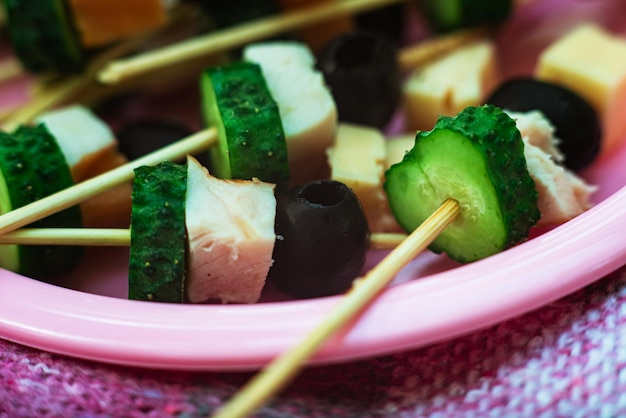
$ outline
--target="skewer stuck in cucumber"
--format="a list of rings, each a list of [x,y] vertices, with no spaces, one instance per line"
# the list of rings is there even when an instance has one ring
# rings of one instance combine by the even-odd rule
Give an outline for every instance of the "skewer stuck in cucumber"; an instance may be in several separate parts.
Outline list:
[[[401,162],[387,169],[384,187],[392,211],[401,226],[407,231],[412,231],[419,225],[448,197],[459,201],[461,206],[460,216],[428,247],[435,253],[445,252],[451,258],[460,262],[469,262],[484,258],[506,249],[526,239],[530,229],[541,216],[537,206],[537,193],[534,182],[528,173],[522,139],[514,120],[496,106],[485,105],[478,107],[468,107],[454,117],[441,117],[431,131],[418,133],[414,145]]]

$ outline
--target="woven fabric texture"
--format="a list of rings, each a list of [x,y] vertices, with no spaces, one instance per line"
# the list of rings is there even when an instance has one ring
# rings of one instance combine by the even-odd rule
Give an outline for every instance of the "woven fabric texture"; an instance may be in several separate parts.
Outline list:
[[[411,351],[356,362],[307,369],[283,392],[254,414],[258,417],[490,417],[626,417],[626,267],[585,288],[533,312],[460,338]],[[209,416],[251,377],[251,373],[176,372],[113,366],[68,358],[0,340],[0,417],[176,417],[185,418]]]

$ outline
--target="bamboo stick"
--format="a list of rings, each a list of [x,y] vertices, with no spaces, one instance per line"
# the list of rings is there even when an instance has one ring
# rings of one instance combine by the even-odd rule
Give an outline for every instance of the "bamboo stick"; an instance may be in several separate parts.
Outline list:
[[[259,19],[190,39],[157,50],[151,51],[128,58],[114,61],[105,66],[97,75],[97,79],[104,84],[114,84],[126,79],[144,74],[164,66],[177,65],[186,60],[239,47],[251,42],[269,38],[273,36],[330,19],[367,11],[407,0],[343,0],[323,4],[283,13],[279,15]]]
[[[116,228],[22,228],[15,231],[6,233],[0,236],[0,244],[33,245],[65,245],[88,246],[131,246],[130,229]],[[375,233],[370,236],[369,244],[371,249],[388,250],[395,248],[406,238],[406,234],[395,234]]]
[[[176,160],[190,154],[206,150],[217,141],[217,132],[215,128],[206,129],[180,140],[175,143],[95,177],[34,202],[28,205],[15,209],[0,216],[0,234],[12,231],[49,215],[78,204],[111,188],[133,178],[135,168],[145,165],[154,165],[167,160]]]
[[[394,250],[361,279],[355,280],[352,288],[330,313],[325,320],[292,349],[279,356],[258,374],[237,394],[215,414],[213,418],[233,418],[244,417],[266,401],[274,394],[282,389],[304,366],[304,362],[333,334],[351,320],[384,289],[401,268],[414,258],[431,243],[460,212],[458,201],[448,199],[421,225],[412,233]]]

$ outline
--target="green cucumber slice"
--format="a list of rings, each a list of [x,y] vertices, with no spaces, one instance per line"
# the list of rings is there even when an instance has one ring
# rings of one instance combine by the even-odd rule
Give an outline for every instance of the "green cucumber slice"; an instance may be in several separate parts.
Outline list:
[[[62,153],[53,136],[42,126],[36,127],[20,127],[16,133],[12,135],[0,131],[0,212],[4,213],[28,204],[73,185],[68,166]],[[83,248],[75,246],[19,245],[0,245],[0,265],[4,268],[37,279],[45,279],[57,274],[69,271],[79,262],[83,254]],[[78,207],[73,207],[34,222],[31,226],[36,228],[57,227],[82,227],[82,217]]]
[[[441,117],[432,131],[417,133],[414,147],[405,155],[404,159],[387,170],[384,187],[392,212],[401,226],[408,232],[413,231],[449,197],[460,202],[461,213],[435,240],[429,248],[436,253],[446,252],[452,259],[462,262],[470,262],[492,255],[526,239],[530,228],[536,223],[540,216],[537,206],[538,195],[534,183],[527,170],[522,139],[514,120],[496,106],[467,107],[455,117]]]
[[[143,166],[136,169],[133,183],[131,223],[131,242],[129,266],[129,286],[128,293],[129,299],[177,303],[184,302],[184,284],[186,269],[187,238],[185,224],[185,206],[187,166],[168,162],[164,162],[154,166]]]
[[[474,27],[482,25],[496,25],[502,22],[509,17],[513,9],[514,4],[513,0],[421,0],[423,10],[429,24],[433,29],[439,32],[445,32],[457,29]]]
[[[278,108],[269,91],[259,65],[247,62],[240,62],[221,67],[212,67],[205,70],[201,77],[201,86],[203,115],[206,125],[217,127],[219,140],[217,145],[211,149],[212,166],[216,177],[250,180],[255,177],[263,181],[285,186],[289,178],[289,168],[286,142]]]
[[[68,164],[63,153],[56,140],[44,125],[34,126],[20,126],[13,135],[21,142],[26,157],[35,176],[40,180],[42,197],[50,195],[70,187],[74,184]],[[84,253],[84,247],[76,246],[45,245],[29,246],[20,246],[21,259],[24,260],[20,269],[21,273],[31,277],[48,276],[69,271],[74,268]],[[82,215],[79,205],[64,210],[32,223],[31,228],[82,228]]]
[[[4,0],[8,30],[14,51],[24,67],[35,74],[46,71],[71,72],[78,72],[83,70],[85,66],[85,59],[77,30],[74,24],[70,6],[66,0]]]

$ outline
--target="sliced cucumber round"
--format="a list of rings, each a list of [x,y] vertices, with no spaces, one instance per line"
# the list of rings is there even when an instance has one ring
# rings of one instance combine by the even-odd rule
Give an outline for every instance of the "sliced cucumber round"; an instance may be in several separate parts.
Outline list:
[[[428,22],[434,30],[441,32],[451,31],[457,29],[473,27],[481,25],[496,25],[502,22],[513,12],[514,0],[420,0],[423,10]]]
[[[432,131],[417,133],[414,147],[405,155],[404,159],[387,170],[384,187],[392,211],[401,226],[408,232],[413,231],[449,197],[459,201],[461,209],[459,216],[438,237],[429,248],[436,253],[445,252],[452,258],[460,262],[470,262],[492,255],[526,239],[530,229],[540,217],[537,202],[538,195],[534,183],[527,170],[521,135],[514,121],[499,108],[493,106],[467,107],[455,117],[441,117]]]
[[[5,213],[72,186],[73,182],[68,165],[55,139],[44,126],[40,125],[35,127],[20,127],[14,134],[0,133],[0,212]],[[84,250],[81,246],[23,245],[0,245],[0,265],[5,268],[36,279],[45,279],[57,274],[69,271],[81,260]],[[29,225],[35,228],[78,228],[82,226],[82,217],[79,207],[75,206],[37,221]]]
[[[85,57],[74,22],[70,6],[67,0],[4,0],[8,30],[14,51],[25,68],[34,73],[38,73],[46,71],[71,72],[77,72],[83,70],[85,65]]]
[[[211,151],[214,175],[218,177],[249,180],[254,178],[284,186],[289,178],[289,167],[285,137],[278,108],[269,91],[259,65],[247,62],[239,62],[227,66],[207,68],[201,78],[201,84],[203,115],[206,124],[217,128],[219,138],[218,143]]]
[[[136,169],[133,183],[131,225],[131,242],[129,266],[129,284],[128,295],[130,299],[178,303],[184,302],[184,283],[186,272],[187,238],[185,226],[185,207],[187,166],[168,162],[164,162],[154,166],[143,166]]]

